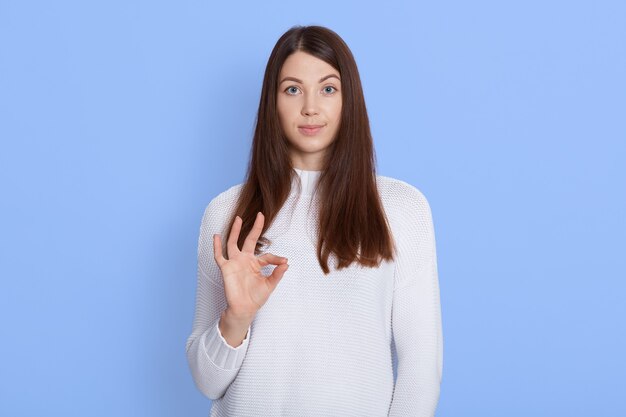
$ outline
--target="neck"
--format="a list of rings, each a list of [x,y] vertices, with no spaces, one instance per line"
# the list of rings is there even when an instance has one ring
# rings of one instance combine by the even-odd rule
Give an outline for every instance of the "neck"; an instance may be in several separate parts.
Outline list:
[[[301,195],[306,196],[312,196],[315,192],[319,177],[322,171],[306,170],[293,167],[295,173],[292,178],[291,190],[290,194],[296,195],[299,191],[299,181],[301,188]]]

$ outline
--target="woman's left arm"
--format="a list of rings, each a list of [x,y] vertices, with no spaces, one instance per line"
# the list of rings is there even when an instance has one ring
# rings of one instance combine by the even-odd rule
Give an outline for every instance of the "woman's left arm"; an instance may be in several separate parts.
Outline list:
[[[424,195],[414,187],[407,186],[397,221],[396,242],[398,246],[398,256],[396,260],[392,314],[392,328],[398,359],[397,378],[388,417],[434,417],[439,400],[443,366],[443,343],[440,300],[434,227],[430,206]]]

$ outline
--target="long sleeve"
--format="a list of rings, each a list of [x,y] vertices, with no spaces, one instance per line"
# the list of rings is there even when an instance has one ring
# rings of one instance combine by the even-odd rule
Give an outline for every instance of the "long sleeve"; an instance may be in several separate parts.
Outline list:
[[[186,342],[186,356],[196,386],[204,395],[213,400],[221,398],[237,375],[247,351],[250,332],[250,326],[242,344],[236,347],[229,346],[219,330],[218,324],[222,313],[227,308],[221,271],[215,261],[213,254],[213,233],[220,233],[224,241],[226,239],[223,228],[229,211],[228,205],[218,196],[207,205],[202,219],[198,244],[198,258],[197,281],[195,312],[192,331]]]
[[[392,329],[398,361],[397,378],[388,417],[430,417],[435,415],[440,393],[443,365],[443,344],[440,301],[434,228],[430,206],[424,195],[414,187],[410,186],[404,188],[397,219],[396,240],[398,247],[398,256],[396,263],[392,311]]]

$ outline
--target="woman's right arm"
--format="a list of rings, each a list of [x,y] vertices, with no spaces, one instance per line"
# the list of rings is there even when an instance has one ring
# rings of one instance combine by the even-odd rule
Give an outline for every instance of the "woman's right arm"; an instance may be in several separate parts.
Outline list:
[[[218,200],[214,198],[205,209],[201,224],[198,245],[198,257],[197,280],[195,312],[192,331],[186,343],[186,356],[196,386],[204,395],[213,400],[222,397],[228,387],[236,377],[247,351],[249,339],[250,325],[244,339],[241,344],[235,347],[229,345],[220,331],[219,322],[226,310],[227,306],[221,272],[213,256],[213,234],[221,233],[226,219],[224,206]]]
[[[222,397],[238,373],[248,348],[251,324],[256,314],[276,288],[288,268],[287,258],[268,253],[256,257],[254,250],[263,228],[264,217],[261,212],[257,213],[253,226],[240,249],[237,244],[243,221],[238,215],[230,230],[227,243],[229,260],[223,256],[221,235],[233,208],[226,198],[219,196],[211,201],[205,210],[202,221],[198,246],[197,290],[195,314],[192,332],[186,343],[186,355],[195,384],[202,393],[212,400]],[[262,268],[268,265],[277,265],[269,276],[262,275]]]

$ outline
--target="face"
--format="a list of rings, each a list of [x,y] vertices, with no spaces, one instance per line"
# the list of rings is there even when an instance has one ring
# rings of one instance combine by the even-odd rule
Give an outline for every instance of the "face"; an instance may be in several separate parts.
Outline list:
[[[334,140],[340,124],[342,104],[340,73],[326,62],[302,51],[297,51],[288,57],[284,63],[279,76],[279,83],[277,95],[277,108],[281,126],[288,140],[291,160],[294,167],[307,170],[321,170],[324,153]],[[320,126],[315,129],[307,129],[306,126]]]

